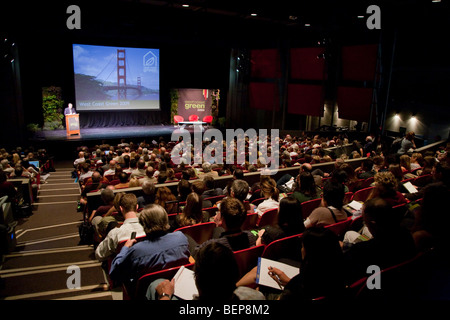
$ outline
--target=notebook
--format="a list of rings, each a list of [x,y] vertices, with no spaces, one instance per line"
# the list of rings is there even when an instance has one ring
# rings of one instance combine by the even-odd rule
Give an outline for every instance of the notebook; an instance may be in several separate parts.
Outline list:
[[[283,263],[265,258],[259,257],[258,260],[258,266],[257,270],[256,283],[262,285],[270,287],[281,290],[285,288],[272,278],[269,274],[269,267],[277,268],[284,272],[288,277],[292,279],[292,278],[300,273],[300,268],[296,267]]]
[[[173,278],[175,283],[174,284],[174,295],[181,299],[186,300],[193,300],[194,295],[198,295],[198,291],[195,283],[194,274],[193,270],[188,269],[183,266],[182,265]]]
[[[415,186],[410,183],[412,182],[407,182],[403,184],[403,185],[409,193],[416,193],[417,191],[416,187]]]

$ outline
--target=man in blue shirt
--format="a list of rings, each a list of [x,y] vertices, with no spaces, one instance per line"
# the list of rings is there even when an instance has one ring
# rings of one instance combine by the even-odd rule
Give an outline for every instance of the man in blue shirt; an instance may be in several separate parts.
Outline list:
[[[165,210],[162,206],[155,204],[151,204],[140,213],[139,220],[147,236],[145,240],[138,242],[134,239],[130,239],[126,242],[117,256],[113,259],[109,275],[111,279],[116,282],[125,284],[129,292],[133,292],[139,277],[145,274],[181,265],[188,264],[190,255],[187,238],[182,232],[177,232],[167,233],[170,227],[167,214]]]

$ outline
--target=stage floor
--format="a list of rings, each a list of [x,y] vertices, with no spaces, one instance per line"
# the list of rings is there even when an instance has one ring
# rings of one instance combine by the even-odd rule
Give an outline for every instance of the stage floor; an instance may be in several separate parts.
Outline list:
[[[178,126],[170,125],[155,125],[151,126],[130,126],[112,127],[90,128],[80,129],[80,135],[73,135],[69,136],[66,134],[66,130],[56,130],[40,131],[36,132],[32,140],[37,141],[74,141],[119,139],[123,138],[126,139],[135,138],[150,139],[156,139],[162,136],[162,137],[166,138],[171,136],[174,130],[178,129]],[[193,132],[193,128],[189,127],[186,127],[186,131]]]

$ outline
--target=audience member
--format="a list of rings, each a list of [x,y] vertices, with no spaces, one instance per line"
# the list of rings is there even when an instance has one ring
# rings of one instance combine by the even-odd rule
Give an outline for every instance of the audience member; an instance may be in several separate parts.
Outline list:
[[[385,200],[381,198],[373,198],[365,202],[363,213],[363,220],[373,237],[369,240],[356,243],[349,248],[345,253],[347,276],[349,284],[363,277],[367,276],[367,268],[371,265],[376,265],[382,269],[394,265],[412,258],[416,255],[416,250],[412,236],[406,229],[402,229],[398,219],[393,219],[392,206]]]
[[[264,295],[254,289],[243,286],[237,286],[236,284],[239,279],[239,270],[237,262],[233,253],[229,248],[217,242],[212,242],[205,246],[198,252],[194,267],[194,274],[195,284],[199,294],[194,300],[217,302],[220,301],[246,300],[265,300]],[[150,300],[170,300],[174,293],[174,283],[168,280],[162,279],[158,279],[149,286],[146,296]]]
[[[260,218],[264,212],[271,209],[278,208],[279,204],[278,199],[279,201],[279,191],[276,184],[275,180],[271,178],[262,181],[261,186],[261,192],[264,197],[264,201],[259,204],[254,212],[257,212]]]
[[[402,140],[400,149],[398,149],[397,153],[400,154],[412,153],[415,148],[416,150],[416,146],[414,142],[415,134],[412,130],[411,132],[408,132]]]
[[[122,214],[125,220],[120,228],[116,228],[110,231],[107,236],[98,246],[95,251],[95,255],[98,260],[104,261],[116,253],[116,249],[119,242],[129,239],[132,232],[136,232],[137,237],[143,236],[145,235],[143,227],[139,222],[136,211],[137,209],[137,197],[132,193],[125,193],[120,199],[119,206]]]
[[[296,186],[292,195],[295,198],[301,203],[314,199],[320,198],[321,194],[319,190],[316,186],[315,181],[313,176],[310,172],[306,171],[302,171],[297,177]]]
[[[335,182],[330,180],[327,180],[324,185],[323,192],[323,196],[322,201],[320,207],[314,209],[304,223],[306,228],[310,228],[316,226],[320,227],[323,226],[333,224],[346,219],[347,215],[343,208],[343,202],[345,194],[344,190],[344,186],[340,183]]]
[[[157,192],[156,190],[156,195],[154,203],[159,205],[163,207],[169,214],[174,213],[175,213],[176,207],[175,203],[171,203],[171,202],[176,200],[176,198],[172,193],[169,188],[165,187],[158,187]]]
[[[277,282],[285,287],[280,296],[280,300],[286,300],[299,303],[312,301],[312,299],[324,297],[328,301],[343,301],[343,296],[345,288],[345,282],[343,276],[344,272],[345,274],[343,253],[339,245],[338,237],[330,230],[322,228],[312,228],[305,231],[302,237],[302,242],[303,246],[302,253],[302,261],[299,274],[291,279],[283,272],[279,269],[271,267],[269,270],[264,270]]]
[[[123,283],[129,290],[134,288],[139,277],[146,273],[160,270],[182,265],[189,263],[189,255],[188,242],[184,234],[180,232],[168,232],[170,227],[167,213],[162,206],[155,204],[151,204],[143,210],[140,214],[138,223],[146,235],[146,239],[139,242],[135,239],[130,239],[130,234],[128,234],[128,238],[121,250],[116,256],[112,262],[109,275],[112,280],[118,283]],[[119,230],[123,228],[125,224],[117,229]]]
[[[372,191],[368,198],[368,199],[377,198],[381,198],[388,202],[392,206],[394,206],[406,203],[407,201],[403,195],[398,190],[397,192],[398,185],[397,181],[394,175],[390,172],[379,172],[374,176],[375,187]]]
[[[199,246],[190,240],[192,249],[191,253],[195,260],[197,252],[211,241],[218,241],[234,251],[248,248],[254,246],[257,238],[249,230],[242,231],[241,228],[247,214],[243,204],[240,200],[228,197],[221,201],[220,208],[215,217],[215,223],[225,231],[221,233],[218,238],[209,240]]]
[[[303,223],[301,207],[300,202],[296,198],[292,196],[288,196],[280,200],[279,205],[277,224],[272,226],[267,226],[260,230],[258,234],[258,238],[256,244],[257,245],[263,244],[268,245],[273,241],[279,239],[296,234],[302,233],[305,229],[304,223]]]
[[[149,181],[145,181],[142,187],[143,194],[137,198],[139,209],[141,209],[145,207],[145,206],[149,204],[154,203],[156,194],[155,195],[156,191],[155,185],[154,183],[148,180]]]
[[[202,210],[202,201],[200,196],[193,192],[187,196],[186,204],[183,209],[181,213],[176,216],[175,222],[173,228],[175,229],[181,227],[193,225],[200,223],[209,221],[209,213]]]

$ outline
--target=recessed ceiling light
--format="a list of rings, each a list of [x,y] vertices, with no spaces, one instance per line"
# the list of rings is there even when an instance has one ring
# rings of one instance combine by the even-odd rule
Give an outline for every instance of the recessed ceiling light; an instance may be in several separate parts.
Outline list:
[[[189,6],[189,4],[183,4],[182,7],[188,8]]]
[[[365,17],[362,15],[358,15],[357,17],[358,19],[362,19]]]
[[[251,16],[256,17],[257,15],[257,13],[251,13]]]
[[[309,27],[312,26],[308,23],[305,23],[304,25],[305,27]]]
[[[433,3],[437,3],[441,2],[441,0],[432,0]]]

